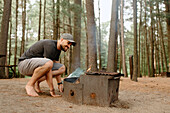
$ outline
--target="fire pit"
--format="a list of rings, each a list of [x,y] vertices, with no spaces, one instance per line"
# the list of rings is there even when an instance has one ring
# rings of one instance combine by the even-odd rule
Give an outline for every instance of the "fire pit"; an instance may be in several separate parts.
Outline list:
[[[117,73],[99,72],[87,72],[86,74],[82,75],[78,78],[74,78],[75,81],[68,82],[70,81],[68,80],[73,78],[66,78],[64,81],[64,89],[63,98],[68,101],[77,104],[83,104],[101,106],[110,106],[113,101],[118,100],[119,83],[120,79],[120,77],[124,75],[123,74]]]

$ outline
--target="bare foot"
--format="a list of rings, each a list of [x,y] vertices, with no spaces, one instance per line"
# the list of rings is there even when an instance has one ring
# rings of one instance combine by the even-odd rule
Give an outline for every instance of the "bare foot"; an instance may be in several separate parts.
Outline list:
[[[35,88],[36,92],[41,93],[43,93],[43,91],[41,91],[39,84],[39,82],[36,82],[34,86],[34,90]]]
[[[61,95],[56,95],[54,90],[52,91],[50,91],[51,96],[54,97],[61,97]]]
[[[33,86],[26,85],[25,87],[26,91],[29,96],[39,96],[35,91],[33,87]]]

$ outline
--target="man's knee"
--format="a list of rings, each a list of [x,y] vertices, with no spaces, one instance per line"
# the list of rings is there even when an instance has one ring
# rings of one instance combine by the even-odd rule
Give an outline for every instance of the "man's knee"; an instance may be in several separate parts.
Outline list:
[[[47,71],[48,70],[52,69],[53,65],[53,61],[49,60],[51,61],[46,62],[44,66],[46,69],[47,67]]]
[[[62,72],[60,73],[64,73],[66,69],[66,68],[64,65],[58,69]]]

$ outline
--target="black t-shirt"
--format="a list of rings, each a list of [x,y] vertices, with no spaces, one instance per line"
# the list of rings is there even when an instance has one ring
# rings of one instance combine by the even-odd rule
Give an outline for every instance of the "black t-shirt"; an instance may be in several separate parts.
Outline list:
[[[34,58],[45,58],[43,57],[49,58],[49,59],[58,61],[59,59],[59,55],[60,57],[61,50],[57,50],[57,42],[58,41],[54,40],[44,39],[46,40],[41,40],[32,45],[29,49],[25,52],[24,53],[19,59],[19,61],[21,61],[25,59]]]

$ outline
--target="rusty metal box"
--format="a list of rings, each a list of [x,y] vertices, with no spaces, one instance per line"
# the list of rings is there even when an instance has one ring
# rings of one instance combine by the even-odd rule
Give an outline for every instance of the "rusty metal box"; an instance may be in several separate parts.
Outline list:
[[[79,79],[79,82],[73,83],[66,81],[64,81],[64,89],[63,98],[68,101],[77,104],[95,105],[98,106],[110,106],[113,101],[118,100],[118,96],[119,86],[120,76],[116,76],[102,75],[81,75]]]

